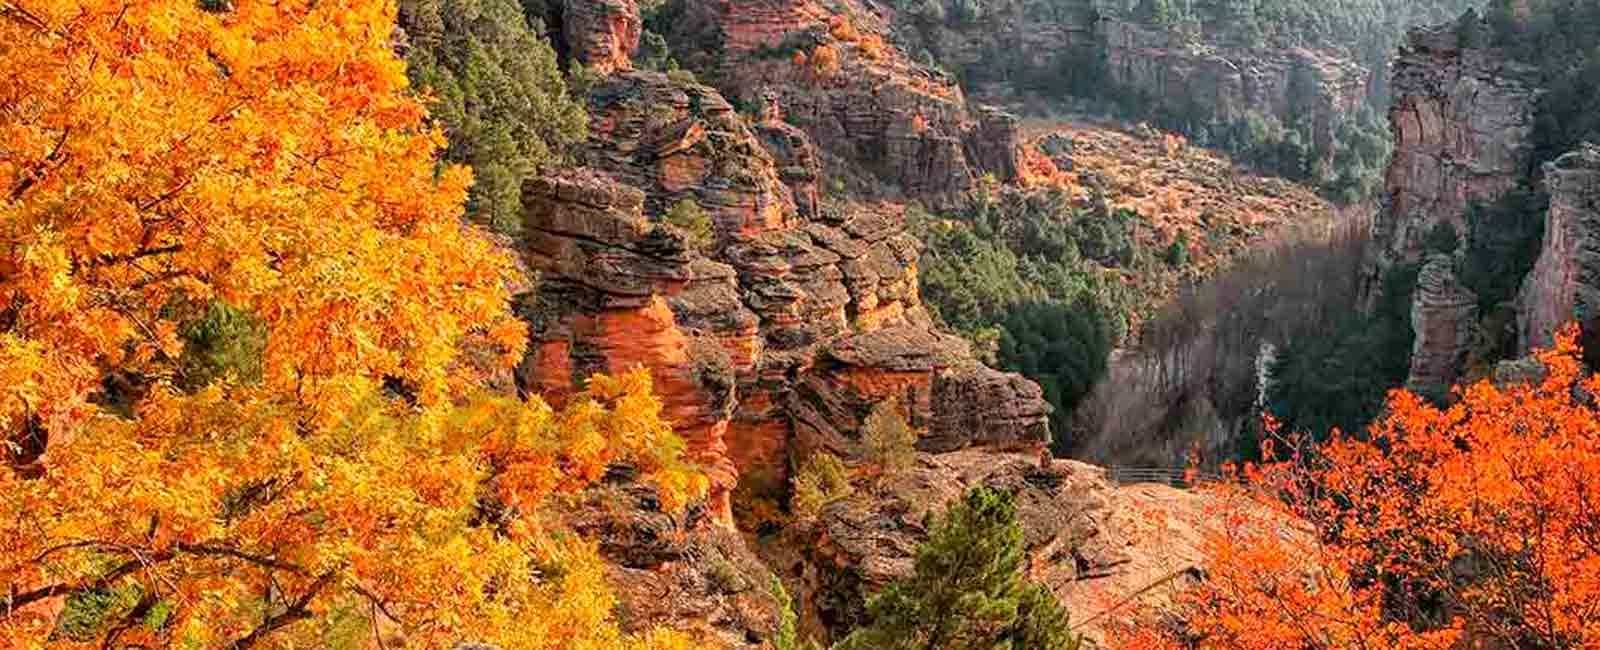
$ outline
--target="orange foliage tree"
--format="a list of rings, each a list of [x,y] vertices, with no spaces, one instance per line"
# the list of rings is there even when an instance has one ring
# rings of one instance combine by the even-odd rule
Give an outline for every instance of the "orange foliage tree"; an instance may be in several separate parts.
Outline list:
[[[608,621],[611,603],[593,547],[541,523],[540,507],[547,496],[582,489],[614,461],[631,460],[661,482],[669,506],[697,495],[705,481],[684,465],[644,373],[597,379],[558,413],[536,399],[466,398],[521,354],[526,333],[508,309],[513,259],[459,219],[470,172],[436,162],[443,138],[430,127],[391,47],[395,6],[384,1],[0,0],[0,289],[0,638],[19,647],[141,644],[192,647],[330,647],[351,639],[398,639],[426,648],[479,639],[515,647],[609,648],[631,643]]]
[[[1207,580],[1184,597],[1176,625],[1144,627],[1121,638],[1120,647],[1283,648],[1453,648],[1465,643],[1475,647],[1575,648],[1600,646],[1600,411],[1600,378],[1582,371],[1575,328],[1568,328],[1551,349],[1537,353],[1544,376],[1532,383],[1501,388],[1486,381],[1459,390],[1455,404],[1440,409],[1405,391],[1392,393],[1387,412],[1361,436],[1337,435],[1319,450],[1289,453],[1286,461],[1247,470],[1249,491],[1230,487],[1208,544]],[[1273,526],[1245,513],[1264,507],[1281,512]],[[1303,534],[1286,533],[1292,520],[1305,523]]]

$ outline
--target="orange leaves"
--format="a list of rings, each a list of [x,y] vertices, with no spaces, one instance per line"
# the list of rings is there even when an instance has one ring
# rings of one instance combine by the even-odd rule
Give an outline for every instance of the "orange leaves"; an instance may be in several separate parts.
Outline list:
[[[837,49],[831,45],[824,44],[816,47],[813,51],[809,59],[813,72],[820,77],[825,78],[831,77],[840,70],[840,57]]]
[[[71,363],[94,365],[144,359],[140,373],[160,376],[173,355],[162,308],[173,297],[204,298],[217,291],[248,310],[272,313],[283,337],[301,337],[271,348],[269,383],[340,382],[339,375],[397,371],[435,395],[444,378],[420,369],[441,366],[440,352],[473,329],[501,327],[508,315],[479,307],[503,302],[509,259],[456,222],[468,177],[463,169],[433,170],[440,137],[423,129],[421,104],[405,93],[404,68],[389,48],[393,8],[362,0],[328,3],[243,3],[230,13],[206,13],[195,3],[159,1],[40,0],[28,6],[47,26],[46,30],[6,20],[0,35],[13,45],[0,58],[0,107],[17,118],[0,127],[0,137],[33,155],[0,163],[0,185],[20,199],[0,205],[7,240],[24,244],[0,253],[23,272],[0,279],[4,299],[32,329],[26,335],[55,349],[79,351]],[[82,401],[95,384],[84,380],[51,397],[54,403]],[[332,314],[364,313],[335,328],[309,328],[304,321]],[[395,263],[437,250],[472,252],[423,264]],[[420,316],[428,312],[460,314],[452,319]]]
[[[342,422],[309,430],[265,389],[224,389],[215,385],[190,395],[161,389],[139,404],[137,419],[98,418],[77,436],[52,442],[51,472],[38,480],[18,481],[10,471],[0,475],[7,498],[0,508],[0,580],[20,594],[51,584],[96,580],[110,563],[143,557],[148,568],[119,582],[162,594],[173,620],[164,642],[220,646],[257,626],[258,584],[271,579],[290,593],[311,593],[314,620],[348,603],[379,599],[395,620],[381,619],[421,647],[447,646],[467,637],[518,647],[618,647],[624,639],[608,621],[610,602],[592,547],[552,531],[539,515],[549,497],[581,491],[615,462],[628,462],[660,485],[663,504],[674,507],[705,494],[705,478],[683,463],[678,442],[661,418],[646,372],[638,371],[614,378],[598,376],[559,413],[537,399],[478,398],[442,414],[417,414],[403,404],[374,394],[355,399]],[[47,609],[48,599],[21,602],[19,617],[0,612],[0,637],[27,639],[29,617]],[[288,626],[273,636],[289,645],[325,647],[319,624]],[[547,584],[530,566],[558,569],[559,581]]]
[[[0,639],[39,646],[48,641],[68,597],[116,589],[163,611],[167,624],[147,630],[153,646],[222,647],[256,632],[278,647],[339,647],[334,629],[351,623],[403,637],[409,647],[447,647],[468,638],[528,648],[616,648],[629,641],[610,622],[611,601],[593,548],[547,527],[536,515],[550,496],[583,489],[615,462],[632,462],[662,486],[663,502],[675,507],[704,493],[704,478],[687,466],[643,374],[601,379],[559,414],[535,398],[468,401],[466,392],[521,357],[526,327],[509,313],[509,289],[521,279],[508,250],[459,220],[471,172],[436,162],[444,138],[428,126],[392,48],[395,4],[371,0],[240,0],[212,13],[193,0],[28,0],[6,5],[0,29],[0,151],[0,200],[0,535]],[[109,612],[84,632],[96,647],[119,645],[107,636],[130,610]],[[219,300],[236,317],[207,321]]]
[[[829,34],[840,41],[853,42],[860,40],[861,36],[851,20],[846,15],[834,15],[829,20]]]
[[[1567,328],[1552,349],[1537,353],[1545,374],[1536,384],[1500,387],[1484,382],[1458,390],[1456,403],[1442,409],[1401,390],[1391,396],[1388,412],[1361,436],[1337,435],[1313,455],[1297,454],[1261,469],[1252,482],[1286,498],[1290,513],[1317,527],[1310,543],[1244,534],[1230,527],[1210,545],[1209,581],[1194,592],[1185,612],[1189,626],[1208,640],[1204,647],[1255,647],[1234,642],[1242,638],[1301,645],[1312,639],[1327,647],[1349,647],[1355,638],[1382,647],[1445,648],[1458,642],[1549,647],[1590,647],[1600,643],[1595,609],[1600,601],[1600,549],[1595,504],[1600,504],[1600,414],[1585,392],[1600,387],[1600,380],[1581,371],[1574,328]]]

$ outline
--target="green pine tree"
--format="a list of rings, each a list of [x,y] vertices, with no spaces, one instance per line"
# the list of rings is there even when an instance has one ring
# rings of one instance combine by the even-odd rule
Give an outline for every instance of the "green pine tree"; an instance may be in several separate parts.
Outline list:
[[[530,23],[517,0],[399,0],[399,25],[405,34],[405,56],[411,81],[434,99],[429,108],[448,136],[447,161],[471,165],[476,179],[468,201],[469,216],[504,233],[521,229],[521,183],[529,176],[563,159],[567,149],[586,138],[587,116],[584,107],[569,94],[553,50],[539,22]]]
[[[851,633],[835,650],[1076,650],[1082,647],[1081,638],[1071,634],[1059,602],[1044,587],[1024,581],[1021,572],[1025,545],[1011,494],[980,486],[970,491],[931,526],[930,539],[918,548],[913,575],[891,584],[867,602],[868,624]]]

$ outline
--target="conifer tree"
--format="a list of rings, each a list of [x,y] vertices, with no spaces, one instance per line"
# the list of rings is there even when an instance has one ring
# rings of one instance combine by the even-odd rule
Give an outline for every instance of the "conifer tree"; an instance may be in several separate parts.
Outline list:
[[[526,177],[562,160],[567,149],[585,138],[587,119],[583,106],[569,94],[550,42],[542,36],[543,21],[529,21],[517,0],[400,0],[399,25],[405,35],[405,55],[410,81],[432,97],[430,109],[449,139],[445,160],[472,166],[475,181],[469,195],[468,216],[506,233],[520,229],[521,185]]]
[[[1026,582],[1020,572],[1024,556],[1023,536],[1011,494],[985,487],[973,488],[932,525],[930,539],[918,548],[913,575],[892,584],[867,602],[869,624],[855,631],[837,646],[839,650],[1069,650],[1081,647],[1081,641],[1067,630],[1066,617],[1058,602],[1044,587]]]

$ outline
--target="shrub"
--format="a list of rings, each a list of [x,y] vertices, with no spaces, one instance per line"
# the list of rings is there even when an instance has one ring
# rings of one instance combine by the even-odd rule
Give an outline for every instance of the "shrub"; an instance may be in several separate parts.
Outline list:
[[[713,225],[709,217],[693,199],[683,199],[674,204],[664,217],[666,223],[683,231],[688,245],[695,250],[703,250],[709,247],[714,240],[715,234]]]
[[[1189,257],[1188,238],[1186,233],[1180,233],[1166,251],[1165,260],[1169,267],[1180,268],[1186,266],[1189,261]]]
[[[839,72],[841,64],[838,50],[833,45],[819,45],[813,51],[809,59],[811,67],[819,77],[828,78]]]
[[[260,379],[262,374],[262,357],[267,341],[267,329],[261,320],[248,313],[216,300],[210,304],[202,316],[185,324],[179,331],[184,343],[184,350],[179,371],[179,385],[190,390],[197,389],[228,376],[245,383],[252,383]]]
[[[879,468],[880,475],[886,478],[896,477],[909,470],[915,461],[915,445],[918,436],[916,431],[910,427],[901,411],[898,398],[890,398],[875,405],[863,422],[860,434],[864,457]]]
[[[1424,237],[1424,249],[1429,253],[1453,254],[1458,248],[1460,244],[1460,239],[1454,226],[1445,220],[1435,224]]]
[[[794,493],[791,502],[791,510],[796,520],[803,522],[814,522],[825,506],[848,497],[853,493],[849,470],[838,457],[825,451],[820,451],[811,455],[794,478]]]

